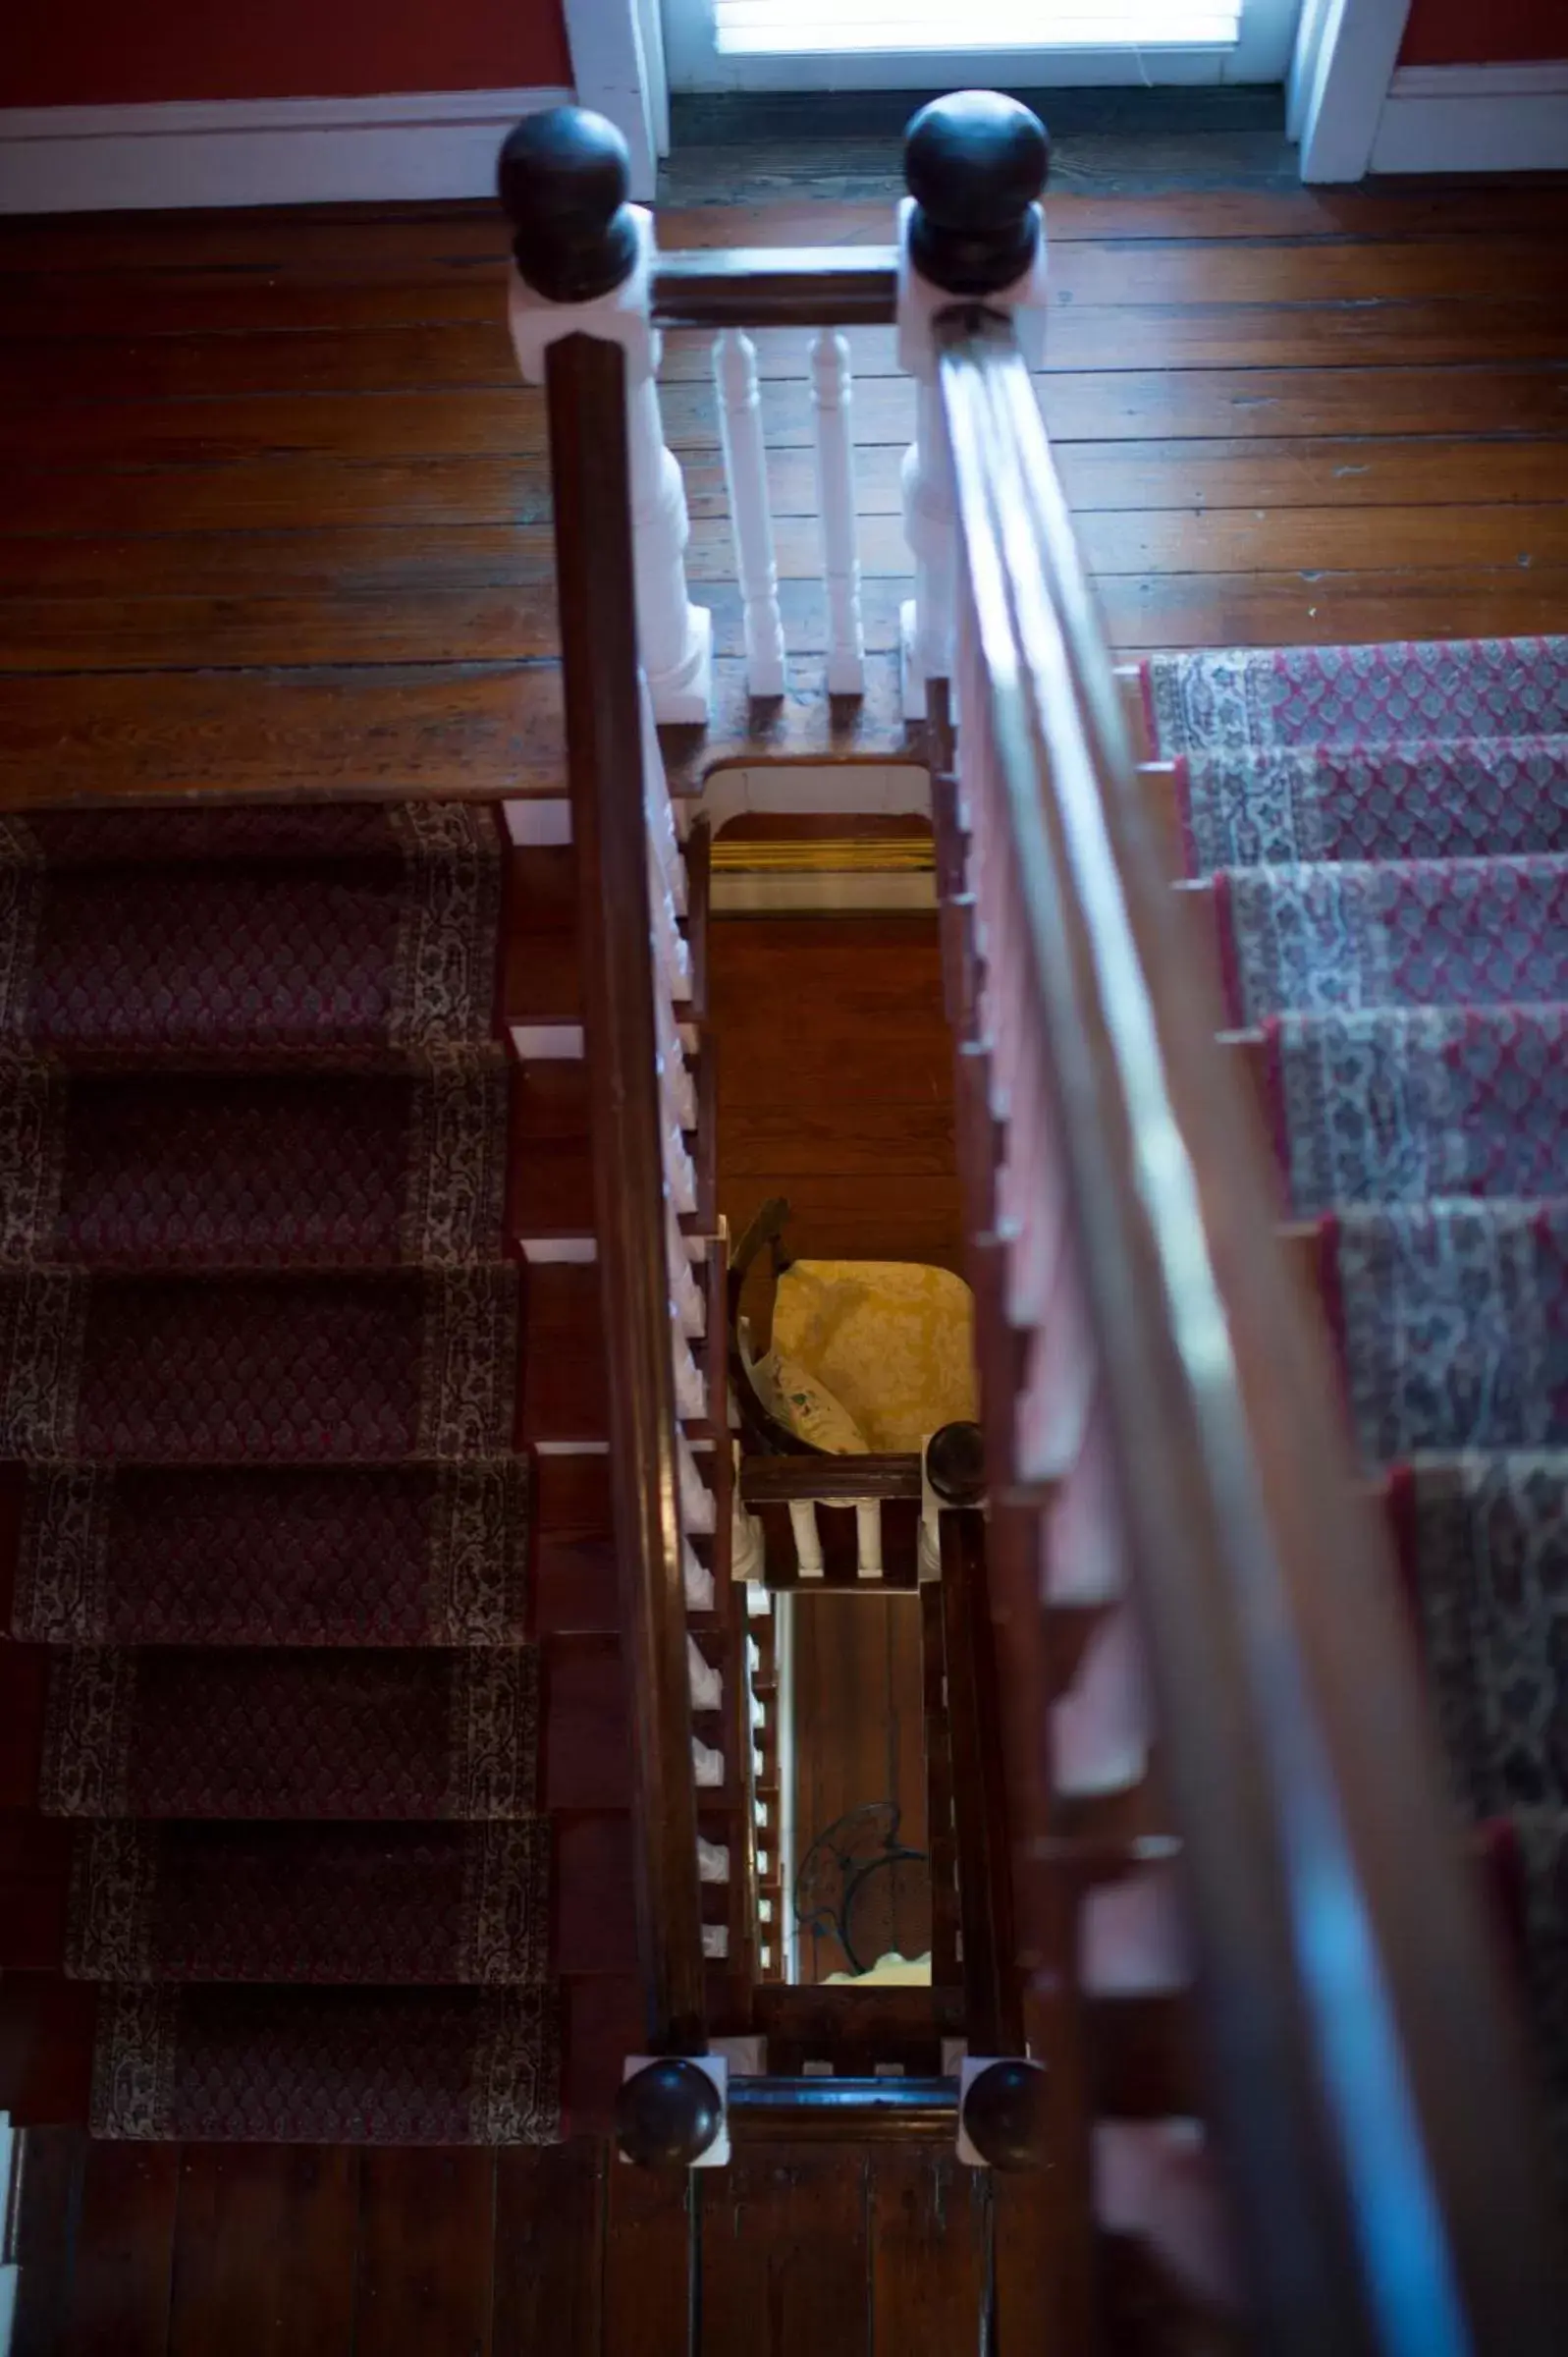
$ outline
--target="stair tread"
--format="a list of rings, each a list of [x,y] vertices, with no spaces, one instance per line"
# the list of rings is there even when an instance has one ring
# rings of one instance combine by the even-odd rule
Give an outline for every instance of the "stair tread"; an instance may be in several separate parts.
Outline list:
[[[475,1649],[281,1650],[81,1648],[58,1656],[51,1668],[39,1800],[47,1813],[76,1816],[261,1819],[506,1819],[532,1815],[538,1798],[539,1659],[532,1647]]]
[[[198,1984],[184,1988],[112,1985],[100,1990],[91,2125],[97,2135],[135,2139],[478,2144],[554,2143],[560,2136],[561,2019],[553,1992],[531,1987],[439,1989],[290,1988]]]
[[[511,1437],[517,1273],[504,1264],[460,1268],[203,1278],[34,1270],[0,1276],[1,1453],[27,1460],[66,1458],[151,1462],[373,1462],[499,1454]]]
[[[1568,735],[1340,747],[1323,744],[1191,751],[1177,758],[1173,782],[1186,872],[1198,876],[1230,866],[1530,854],[1568,850]]]
[[[1227,1021],[1236,1026],[1256,1025],[1272,1013],[1323,1013],[1379,1006],[1488,1006],[1552,1003],[1568,999],[1568,855],[1222,869],[1212,879]]]
[[[1319,1248],[1328,1314],[1344,1369],[1352,1426],[1367,1459],[1379,1463],[1430,1451],[1547,1447],[1568,1441],[1568,1199],[1500,1203],[1458,1199],[1422,1204],[1347,1209],[1321,1222]]]
[[[507,1073],[498,1048],[484,1048],[439,1075],[295,1072],[64,1074],[22,1066],[0,1070],[0,1135],[26,1143],[27,1192],[20,1169],[4,1234],[7,1260],[108,1269],[202,1271],[455,1263],[497,1257],[501,1246]]]
[[[546,1979],[550,1952],[550,1827],[537,1818],[474,1825],[96,1821],[81,1830],[65,1966],[74,1977],[157,1983],[213,1982],[406,1985],[540,1983]]]
[[[1253,648],[1150,656],[1141,665],[1145,698],[1159,753],[1165,756],[1213,747],[1217,740],[1258,749],[1286,744],[1360,744],[1384,742],[1568,734],[1568,636],[1457,641],[1396,642],[1366,646]]]
[[[12,923],[30,954],[16,981],[12,1024],[17,1048],[70,1062],[177,1063],[187,1069],[286,1060],[414,1063],[458,1045],[483,1046],[495,1019],[494,951],[503,872],[488,819],[463,811],[460,846],[354,858],[227,859],[160,867],[145,861],[8,868]],[[421,933],[442,955],[419,954]]]
[[[527,1459],[507,1457],[456,1466],[115,1466],[35,1468],[22,1478],[22,1537],[12,1627],[30,1642],[249,1646],[487,1645],[516,1643],[526,1632],[532,1469]]]
[[[1354,1204],[1418,1202],[1440,1196],[1531,1197],[1548,1194],[1568,1165],[1568,1005],[1482,1008],[1371,1009],[1271,1017],[1263,1026],[1260,1067],[1270,1124],[1294,1212],[1300,1217]]]

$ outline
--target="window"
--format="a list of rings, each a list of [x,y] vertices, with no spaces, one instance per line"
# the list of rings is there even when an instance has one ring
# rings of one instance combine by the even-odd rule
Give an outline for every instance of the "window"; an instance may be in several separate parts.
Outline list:
[[[1281,81],[1286,68],[1301,0],[972,0],[961,10],[949,0],[665,0],[671,86],[685,90],[933,87],[962,82],[1030,85]]]

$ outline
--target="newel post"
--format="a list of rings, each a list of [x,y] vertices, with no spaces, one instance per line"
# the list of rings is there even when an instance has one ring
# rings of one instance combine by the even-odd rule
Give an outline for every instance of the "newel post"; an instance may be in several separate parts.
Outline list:
[[[688,598],[684,560],[689,527],[681,468],[664,442],[656,380],[660,342],[651,325],[651,279],[656,241],[648,209],[628,203],[629,163],[625,140],[607,119],[576,107],[559,107],[525,118],[505,140],[499,164],[500,199],[514,230],[514,270],[509,301],[510,326],[519,368],[526,382],[543,383],[549,346],[576,333],[619,344],[625,355],[628,449],[639,653],[658,722],[703,722],[710,716],[712,617]]]
[[[1028,108],[998,93],[964,90],[932,102],[915,114],[905,136],[906,197],[899,208],[898,362],[918,383],[916,439],[903,461],[902,482],[905,530],[915,562],[915,598],[901,609],[901,649],[904,708],[907,718],[925,717],[927,682],[953,676],[957,551],[955,500],[940,389],[934,323],[942,314],[972,307],[1013,314],[1028,360],[1038,360],[1046,301],[1045,236],[1040,203],[1050,161],[1046,128]]]

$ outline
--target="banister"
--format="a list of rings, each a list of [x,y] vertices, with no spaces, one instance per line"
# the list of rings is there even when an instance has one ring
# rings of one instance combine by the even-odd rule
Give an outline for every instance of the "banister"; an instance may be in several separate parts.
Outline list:
[[[614,1512],[636,1819],[633,1873],[650,2053],[705,2051],[696,1801],[691,1765],[679,1450],[671,1343],[649,878],[633,584],[623,353],[615,344],[575,334],[550,347],[546,365],[569,789],[578,884],[579,953],[592,1124],[595,1226],[606,1346],[610,1481]]]
[[[988,740],[1023,933],[1009,986],[1044,1050],[1045,1108],[1108,1403],[1137,1613],[1155,1689],[1162,1785],[1173,1804],[1194,1929],[1213,2108],[1261,2330],[1270,2352],[1532,2352],[1559,2345],[1541,2149],[1495,1964],[1473,1908],[1387,1562],[1362,1498],[1321,1336],[1311,1325],[1272,1233],[1276,1196],[1233,1074],[1215,1048],[1211,1012],[1141,808],[1119,699],[1033,390],[1010,324],[967,301],[937,321],[942,405],[955,480],[962,562],[959,742]]]
[[[653,269],[653,315],[661,326],[722,329],[733,327],[789,326],[817,328],[889,323],[894,318],[898,259],[896,247],[827,247],[803,248],[740,248],[661,252]]]
[[[741,1461],[741,1496],[747,1507],[804,1501],[850,1504],[871,1499],[920,1500],[922,1493],[921,1460],[918,1453],[841,1456],[748,1457]]]

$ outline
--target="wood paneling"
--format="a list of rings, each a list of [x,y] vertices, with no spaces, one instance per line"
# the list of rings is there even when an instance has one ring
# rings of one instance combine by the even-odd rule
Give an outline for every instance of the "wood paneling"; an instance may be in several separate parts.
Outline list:
[[[352,2149],[315,2146],[195,2145],[184,2148],[174,2238],[169,2357],[212,2357],[221,2350],[235,2357],[343,2357],[353,2327],[360,2154]]]
[[[916,2352],[967,2352],[973,2344],[985,2275],[985,2180],[959,2165],[951,2155],[919,2150],[879,2155],[871,2188],[873,2248],[872,2357],[916,2357]]]
[[[297,2348],[351,2357],[407,2350],[479,2357],[660,2357],[686,2346],[694,2222],[705,2312],[700,2347],[728,2357],[754,2346],[772,2357],[941,2357],[975,2346],[984,2265],[985,2184],[944,2149],[782,2150],[698,2177],[630,2170],[584,2137],[549,2150],[464,2151],[89,2144],[75,2130],[35,2134],[33,2186],[21,2220],[17,2357],[272,2357]],[[998,2180],[997,2282],[1001,2351],[1047,2345],[1049,2181]],[[882,1992],[853,2001],[910,2014],[929,1992]],[[911,2068],[934,2068],[934,2030],[907,2054]],[[875,2051],[900,2051],[884,2026]]]
[[[490,2357],[497,2155],[483,2150],[414,2149],[366,2151],[361,2164],[363,2181],[356,2284],[354,2357]]]
[[[952,1135],[949,1042],[943,1014],[940,948],[934,915],[722,919],[710,932],[711,1016],[724,1073],[719,1135],[720,1207],[737,1234],[768,1193],[785,1192],[794,1208],[786,1238],[796,1256],[911,1259],[958,1269],[962,1264]],[[760,1270],[747,1292],[747,1311],[764,1314],[767,1289]]]
[[[546,2152],[504,2150],[497,2158],[495,2290],[492,2349],[500,2357],[598,2357],[602,2348],[602,2286],[603,2212],[610,2163],[601,2146],[579,2138]]]
[[[81,2220],[72,2275],[68,2326],[63,2344],[65,2357],[164,2357],[170,2334],[174,2230],[180,2188],[180,2156],[177,2146],[130,2144],[95,2144],[88,2148]]]
[[[795,1814],[799,1865],[813,1841],[852,1810],[890,1801],[899,1810],[898,1840],[910,1849],[925,1851],[928,1831],[922,1629],[919,1600],[913,1595],[883,1599],[824,1592],[797,1593],[793,1599],[795,1665],[794,1690]],[[931,1941],[930,1869],[925,1864],[880,1869],[849,1929],[864,1942],[873,1926],[885,1927],[886,1944],[908,1955],[924,1952]],[[848,1957],[831,1933],[800,1932],[800,1979],[814,1983],[850,1966]],[[862,1952],[861,1965],[874,1963],[876,1953]]]
[[[871,2357],[869,2158],[859,2152],[785,2147],[769,2153],[740,2155],[727,2171],[698,2175],[703,2302],[700,2357],[732,2357],[742,2349],[760,2357]]]
[[[697,2207],[699,2178],[685,2171],[648,2171],[618,2165],[608,2168],[604,2265],[604,2357],[666,2357],[689,2347],[693,2210]]]

